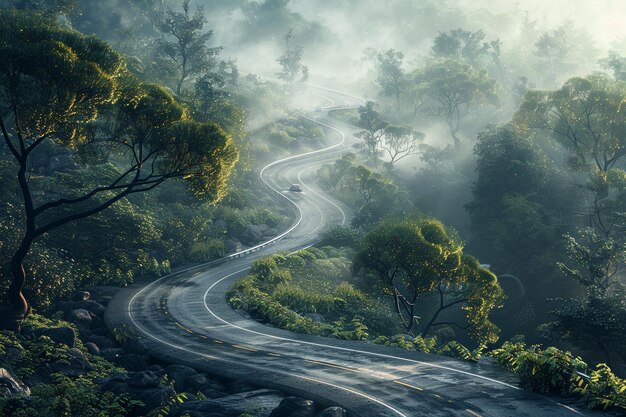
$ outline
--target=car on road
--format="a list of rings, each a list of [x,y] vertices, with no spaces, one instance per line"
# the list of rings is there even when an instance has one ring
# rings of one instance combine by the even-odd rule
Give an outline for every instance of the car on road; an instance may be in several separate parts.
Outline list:
[[[302,189],[299,184],[290,184],[289,189],[289,191],[296,192],[301,192],[302,190]]]

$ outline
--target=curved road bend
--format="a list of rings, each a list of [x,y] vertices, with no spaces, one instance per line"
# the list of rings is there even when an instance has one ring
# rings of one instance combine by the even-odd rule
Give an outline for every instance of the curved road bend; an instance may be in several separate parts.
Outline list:
[[[314,119],[338,139],[336,144],[323,151],[290,158],[271,164],[262,171],[262,181],[296,206],[294,230],[273,244],[220,264],[194,268],[164,277],[145,286],[136,285],[121,291],[109,304],[105,316],[109,328],[131,325],[148,341],[154,357],[191,365],[206,372],[246,381],[315,400],[324,405],[338,404],[360,417],[473,416],[493,417],[528,416],[570,417],[600,414],[575,409],[547,398],[520,390],[515,379],[510,373],[488,365],[473,364],[443,357],[360,342],[338,340],[293,333],[260,324],[239,315],[225,302],[225,293],[235,280],[244,276],[255,259],[278,251],[299,249],[314,244],[320,231],[329,225],[345,223],[347,211],[340,203],[333,201],[307,177],[321,164],[330,162],[351,148],[352,128],[328,118],[326,112],[317,112]],[[325,89],[321,94],[338,106],[359,104],[356,97]],[[284,192],[289,183],[302,183],[304,193]]]

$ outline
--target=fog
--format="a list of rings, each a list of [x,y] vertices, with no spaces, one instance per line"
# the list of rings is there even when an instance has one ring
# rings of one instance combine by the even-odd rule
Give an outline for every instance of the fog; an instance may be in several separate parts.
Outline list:
[[[515,54],[517,50],[533,46],[524,44],[525,27],[529,21],[537,33],[552,31],[565,23],[595,48],[594,55],[604,56],[609,49],[623,48],[626,44],[626,27],[621,19],[626,13],[626,2],[615,0],[550,1],[532,0],[523,2],[462,0],[458,1],[411,1],[401,0],[386,2],[375,1],[293,0],[288,2],[274,1],[273,11],[246,17],[240,5],[216,9],[210,0],[197,1],[205,6],[210,24],[215,30],[215,41],[224,47],[224,55],[236,57],[241,67],[250,71],[271,74],[277,66],[272,59],[283,49],[282,36],[292,26],[296,42],[306,47],[304,58],[314,75],[339,78],[345,82],[354,81],[363,75],[362,55],[364,48],[384,49],[393,48],[404,52],[407,63],[422,60],[428,53],[433,39],[438,33],[460,28],[473,31],[484,30],[487,39],[500,39],[505,54]],[[594,66],[589,65],[584,69],[593,70]]]

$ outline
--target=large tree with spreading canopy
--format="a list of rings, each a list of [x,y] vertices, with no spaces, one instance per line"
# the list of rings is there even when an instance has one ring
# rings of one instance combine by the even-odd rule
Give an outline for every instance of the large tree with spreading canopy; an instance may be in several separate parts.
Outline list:
[[[25,259],[34,241],[64,225],[101,212],[131,194],[149,191],[169,179],[178,178],[185,180],[190,190],[209,199],[218,200],[224,195],[229,173],[237,159],[237,153],[230,139],[218,125],[191,121],[186,109],[165,89],[133,78],[126,69],[124,58],[103,42],[71,30],[44,16],[25,12],[2,10],[0,14],[0,53],[3,63],[0,67],[0,125],[4,149],[15,164],[15,177],[22,195],[24,228],[21,232],[21,240],[9,262],[11,281],[5,300],[8,311],[2,314],[5,328],[28,314],[29,306],[22,291],[26,282]],[[110,164],[109,174],[93,189],[69,195],[48,193],[43,197],[36,190],[36,176],[31,171],[31,160],[38,147],[47,142],[73,149],[89,150],[91,158],[103,158]]]

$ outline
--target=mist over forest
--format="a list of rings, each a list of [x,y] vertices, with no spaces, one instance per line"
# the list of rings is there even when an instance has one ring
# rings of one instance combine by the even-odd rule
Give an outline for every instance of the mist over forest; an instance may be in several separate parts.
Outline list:
[[[180,296],[194,286],[209,291],[224,280],[222,307],[253,325],[289,331],[292,338],[320,336],[384,348],[442,356],[506,374],[522,389],[562,399],[572,406],[617,413],[626,409],[626,3],[621,0],[540,1],[456,0],[0,0],[0,293],[0,370],[7,373],[15,393],[0,396],[0,415],[61,415],[51,392],[76,392],[65,403],[70,415],[192,415],[215,398],[232,415],[249,416],[256,402],[232,409],[236,395],[269,385],[209,369],[181,370],[177,357],[152,351],[139,324],[122,316],[143,293],[162,338],[194,335],[197,318],[185,315]],[[289,389],[272,397],[272,417],[291,399]],[[198,333],[221,344],[218,327],[214,323]],[[321,406],[310,401],[310,416],[326,416]],[[233,340],[213,349],[240,348],[245,342]],[[229,262],[243,267],[236,274],[226,268]],[[102,392],[110,402],[105,406],[97,398]]]

